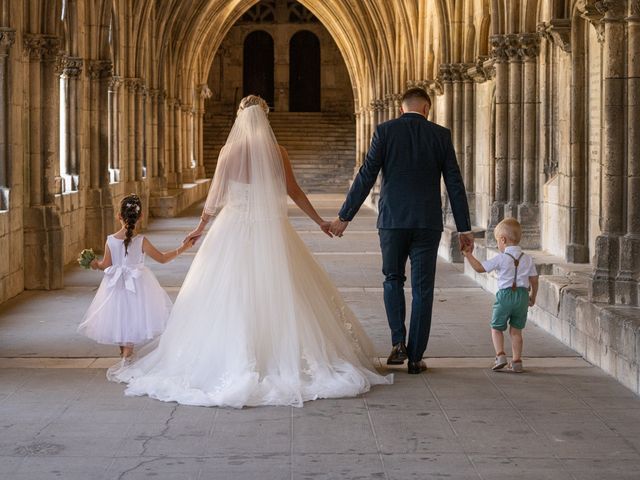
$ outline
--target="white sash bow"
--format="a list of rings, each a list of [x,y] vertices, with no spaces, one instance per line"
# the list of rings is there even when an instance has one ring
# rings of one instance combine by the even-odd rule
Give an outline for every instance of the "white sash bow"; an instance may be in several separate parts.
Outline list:
[[[122,278],[126,289],[134,293],[136,292],[134,279],[141,277],[143,264],[138,264],[134,265],[113,265],[105,269],[105,276],[110,277],[106,287],[110,288],[114,287],[120,277]]]

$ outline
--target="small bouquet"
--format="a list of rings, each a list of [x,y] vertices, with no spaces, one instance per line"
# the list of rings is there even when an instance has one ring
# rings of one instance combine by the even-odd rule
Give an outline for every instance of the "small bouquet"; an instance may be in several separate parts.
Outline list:
[[[96,256],[92,249],[84,249],[80,254],[77,260],[80,265],[81,266],[86,269],[89,269],[91,264],[96,258]]]

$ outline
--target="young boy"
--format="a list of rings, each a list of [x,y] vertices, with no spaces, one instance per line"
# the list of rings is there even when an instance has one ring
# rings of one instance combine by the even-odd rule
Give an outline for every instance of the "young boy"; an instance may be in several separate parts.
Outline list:
[[[483,262],[475,258],[469,249],[465,249],[463,253],[471,266],[478,273],[490,272],[496,270],[499,290],[496,294],[491,324],[493,345],[496,353],[495,362],[492,368],[495,372],[505,367],[508,363],[504,347],[504,332],[507,328],[508,322],[512,346],[512,359],[510,370],[519,374],[523,371],[522,356],[523,342],[522,331],[526,325],[528,306],[534,306],[538,289],[538,275],[532,258],[523,253],[519,245],[522,231],[519,222],[513,218],[506,218],[497,225],[494,234],[501,254]]]

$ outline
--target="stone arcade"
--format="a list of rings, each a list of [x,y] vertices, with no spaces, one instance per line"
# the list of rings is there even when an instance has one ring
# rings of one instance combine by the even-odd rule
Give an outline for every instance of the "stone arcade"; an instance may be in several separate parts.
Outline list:
[[[505,216],[516,216],[526,228],[526,247],[537,253],[543,275],[540,305],[531,313],[535,321],[638,393],[639,389],[640,309],[640,0],[321,0],[189,0],[1,0],[0,9],[0,303],[30,289],[63,288],[63,270],[84,246],[100,250],[106,234],[114,228],[114,208],[126,192],[141,193],[151,216],[174,216],[205,196],[219,146],[245,82],[258,78],[256,88],[272,102],[277,133],[285,137],[301,117],[340,132],[326,145],[311,142],[313,148],[297,167],[313,189],[341,191],[362,161],[375,125],[399,114],[401,92],[409,85],[425,87],[433,96],[432,120],[450,128],[469,194],[479,248],[491,255],[493,227]],[[441,253],[451,261],[461,261],[454,248],[445,242]],[[301,74],[317,90],[299,93]],[[325,171],[334,165],[336,183]],[[333,157],[319,154],[334,149]]]

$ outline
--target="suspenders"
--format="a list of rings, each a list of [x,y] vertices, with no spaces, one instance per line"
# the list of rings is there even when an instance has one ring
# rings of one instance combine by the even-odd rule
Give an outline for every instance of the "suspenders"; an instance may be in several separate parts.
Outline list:
[[[514,278],[511,289],[513,290],[511,291],[516,291],[517,287],[517,275],[519,264],[521,258],[524,254],[523,252],[516,258],[512,255],[506,252],[504,253],[509,256],[513,259],[515,267],[515,271]]]

